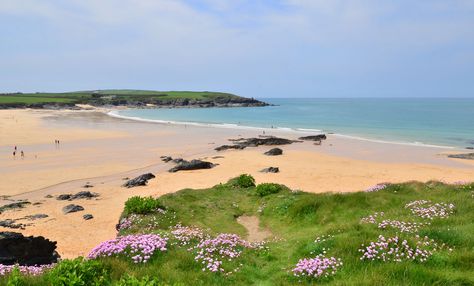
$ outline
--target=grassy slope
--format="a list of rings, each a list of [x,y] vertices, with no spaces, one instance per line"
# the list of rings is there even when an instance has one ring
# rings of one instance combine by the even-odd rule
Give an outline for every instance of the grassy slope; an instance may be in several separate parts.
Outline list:
[[[114,95],[119,99],[131,100],[148,99],[150,98],[163,100],[182,99],[194,99],[198,100],[213,99],[218,97],[223,98],[239,97],[230,93],[210,92],[176,91],[158,91],[136,90],[102,90],[95,92],[103,96]],[[66,102],[85,103],[93,98],[92,95],[94,91],[80,91],[76,92],[56,93],[32,93],[10,94],[0,94],[0,103],[49,103]]]
[[[239,272],[229,277],[201,271],[201,266],[193,260],[193,255],[184,248],[171,247],[166,253],[158,255],[146,265],[138,266],[117,258],[102,260],[112,268],[112,276],[117,279],[126,272],[138,277],[149,275],[170,283],[180,282],[186,285],[292,285],[296,283],[303,285],[314,283],[329,285],[474,285],[474,184],[462,187],[445,185],[440,183],[409,183],[398,185],[393,185],[382,191],[370,193],[363,192],[347,194],[315,194],[285,191],[262,198],[255,195],[254,188],[242,189],[221,185],[205,190],[185,190],[164,196],[159,200],[170,210],[167,215],[157,214],[144,216],[142,222],[126,232],[131,233],[142,233],[153,220],[155,227],[151,232],[167,231],[168,227],[178,222],[207,229],[214,234],[225,232],[245,234],[245,229],[235,221],[235,217],[244,214],[256,215],[260,217],[262,225],[270,229],[281,240],[270,242],[268,252],[247,251],[236,263],[244,264]],[[435,202],[448,202],[456,204],[456,212],[447,219],[434,219],[431,225],[423,227],[418,234],[426,235],[441,243],[446,243],[455,250],[451,253],[446,250],[437,252],[425,263],[409,262],[391,263],[360,261],[359,249],[361,244],[376,240],[379,235],[390,236],[397,234],[395,229],[380,230],[374,224],[361,224],[360,219],[376,212],[385,211],[385,218],[409,221],[423,221],[413,215],[403,206],[409,201],[425,199]],[[345,264],[333,278],[320,280],[299,280],[288,273],[300,258],[313,257],[325,247],[330,249],[327,255],[341,258]],[[331,233],[335,238],[319,244],[314,242],[315,237]],[[415,234],[399,235],[410,239]],[[265,205],[261,214],[256,210]]]

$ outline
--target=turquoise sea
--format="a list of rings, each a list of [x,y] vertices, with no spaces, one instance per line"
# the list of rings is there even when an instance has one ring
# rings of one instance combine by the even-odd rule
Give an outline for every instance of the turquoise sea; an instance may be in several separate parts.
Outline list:
[[[439,99],[402,98],[380,99],[370,98],[346,99],[260,99],[276,106],[243,108],[200,108],[178,109],[133,109],[114,112],[116,116],[122,116],[134,119],[212,125],[216,124],[227,127],[240,126],[291,129],[297,131],[308,131],[332,133],[372,140],[394,142],[407,144],[430,145],[453,147],[474,147],[474,99]]]

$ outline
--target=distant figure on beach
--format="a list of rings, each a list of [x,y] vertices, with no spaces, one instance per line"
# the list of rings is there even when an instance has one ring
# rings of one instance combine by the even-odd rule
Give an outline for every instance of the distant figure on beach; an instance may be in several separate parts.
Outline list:
[[[16,152],[17,150],[17,146],[15,144],[14,149]]]
[[[21,157],[24,158],[24,152],[25,151],[21,150]]]
[[[13,157],[16,157],[16,151],[13,151]]]

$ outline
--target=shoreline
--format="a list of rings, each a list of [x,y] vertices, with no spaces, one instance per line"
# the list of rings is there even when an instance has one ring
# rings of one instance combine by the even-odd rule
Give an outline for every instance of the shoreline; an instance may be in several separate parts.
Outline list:
[[[230,123],[210,123],[186,121],[178,121],[159,119],[149,119],[133,116],[121,115],[117,113],[124,110],[131,110],[131,108],[127,108],[123,109],[112,109],[105,112],[108,116],[118,118],[151,123],[164,124],[185,125],[206,127],[235,129],[242,130],[252,130],[270,132],[280,131],[283,132],[289,132],[297,134],[306,135],[317,133],[323,133],[338,137],[371,142],[377,143],[401,145],[431,148],[440,148],[450,150],[464,150],[463,147],[432,144],[415,141],[414,142],[396,141],[368,138],[357,135],[348,135],[339,133],[327,132],[321,129],[302,128],[280,127],[269,128],[265,127],[249,126]]]
[[[6,211],[0,215],[0,220],[15,219],[40,213],[48,214],[48,218],[31,222],[24,230],[11,229],[0,227],[0,231],[19,231],[26,235],[41,235],[58,242],[58,250],[63,257],[70,258],[85,255],[97,244],[116,235],[115,225],[123,209],[124,202],[131,196],[158,196],[187,188],[199,189],[213,186],[245,172],[255,177],[257,183],[273,182],[287,185],[291,188],[313,193],[362,191],[376,184],[387,182],[395,183],[413,180],[422,181],[437,180],[452,183],[474,178],[474,165],[438,155],[443,149],[379,143],[343,138],[331,135],[319,147],[308,141],[280,146],[285,152],[280,156],[266,156],[262,153],[276,146],[249,147],[243,150],[214,151],[215,147],[229,143],[228,139],[256,137],[262,133],[254,130],[149,123],[110,117],[102,111],[0,111],[0,129],[7,134],[0,145],[0,172],[3,178],[0,193],[9,197],[0,199],[0,205],[27,198],[32,204],[22,209]],[[159,160],[162,155],[187,159],[202,159],[219,165],[211,169],[171,173],[166,171],[175,165]],[[151,171],[156,176],[147,186],[128,189],[122,187],[124,177],[132,178]],[[66,201],[55,200],[59,194],[73,194],[85,190],[98,193],[98,199]],[[60,210],[70,202],[84,207],[85,211],[66,215]],[[13,159],[10,151],[15,141],[27,153],[24,159]],[[296,139],[295,133],[273,129],[268,135]],[[261,170],[271,166],[280,168],[280,173],[262,173]],[[84,221],[81,215],[91,213],[95,219]],[[57,138],[61,139],[61,147],[56,149],[52,141]],[[94,185],[90,190],[82,187],[87,183]]]

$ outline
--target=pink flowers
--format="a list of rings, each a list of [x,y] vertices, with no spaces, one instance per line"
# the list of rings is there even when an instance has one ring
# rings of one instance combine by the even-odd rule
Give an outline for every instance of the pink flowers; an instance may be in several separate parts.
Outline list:
[[[388,186],[385,184],[378,184],[376,185],[371,187],[365,190],[365,192],[376,192],[384,189]]]
[[[42,274],[45,270],[51,269],[54,265],[55,264],[51,264],[36,266],[28,266],[10,265],[6,265],[0,264],[0,276],[3,276],[11,272],[14,268],[18,268],[22,274],[31,275],[35,276],[38,275]]]
[[[425,237],[422,239],[417,235],[415,240],[416,242],[414,247],[410,246],[407,240],[403,240],[397,236],[386,238],[382,235],[379,235],[378,240],[374,242],[370,242],[370,244],[358,250],[363,253],[361,260],[380,260],[386,262],[390,261],[399,262],[406,260],[424,262],[436,251],[445,246],[443,245],[439,246],[435,241]]]
[[[292,271],[295,277],[309,277],[313,278],[326,277],[336,274],[338,268],[343,265],[342,260],[334,257],[327,258],[321,254],[313,258],[308,258],[300,259]]]
[[[213,272],[226,272],[223,266],[223,261],[231,261],[241,256],[243,250],[247,248],[254,249],[259,249],[263,248],[263,243],[257,243],[253,244],[241,239],[237,234],[227,234],[220,234],[215,238],[202,240],[195,248],[198,251],[194,259],[206,266],[201,270],[205,271],[207,270]],[[237,268],[225,274],[230,274],[238,270]]]
[[[423,223],[411,222],[407,222],[395,220],[393,220],[387,219],[389,220],[384,220],[378,224],[378,228],[382,229],[386,229],[388,227],[396,228],[400,230],[400,232],[413,233],[418,231],[420,227],[427,226],[431,224],[429,222]]]
[[[431,201],[423,200],[417,200],[406,204],[404,207],[410,209],[413,214],[422,218],[429,219],[431,220],[436,217],[442,218],[446,218],[453,213],[454,213],[455,205],[451,203],[432,203]]]
[[[130,235],[119,237],[115,239],[106,241],[102,243],[93,249],[88,256],[88,258],[93,259],[100,257],[115,256],[123,255],[129,258],[131,258],[134,263],[146,263],[156,251],[167,251],[167,238],[163,238],[159,235],[155,234],[141,234],[139,235]]]
[[[189,245],[192,241],[192,240],[196,240],[200,241],[204,239],[204,238],[208,238],[208,236],[204,234],[203,230],[199,228],[195,227],[191,227],[183,226],[179,224],[178,224],[172,228],[171,233],[181,246]]]

